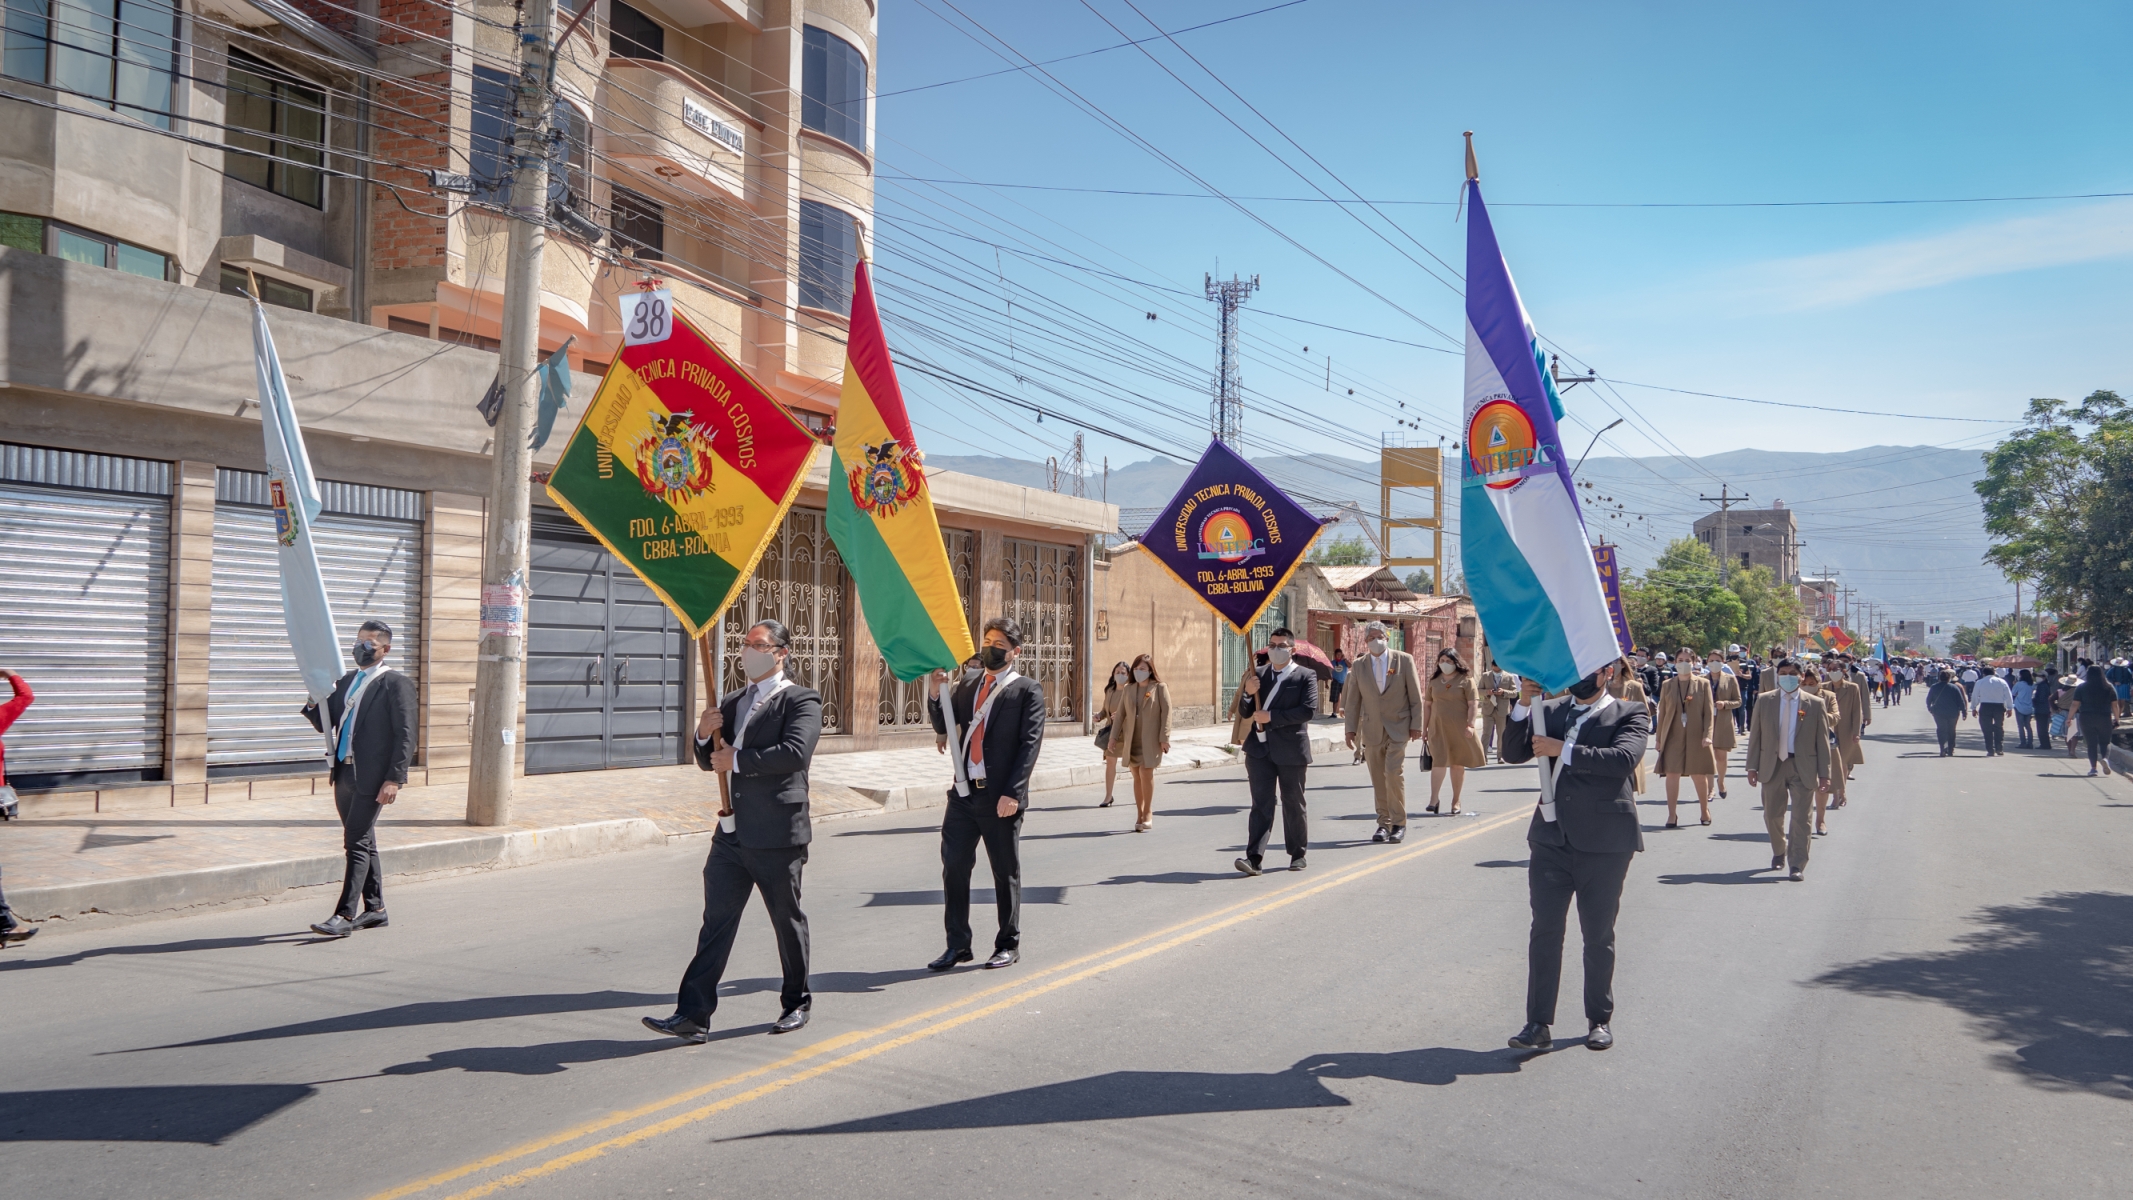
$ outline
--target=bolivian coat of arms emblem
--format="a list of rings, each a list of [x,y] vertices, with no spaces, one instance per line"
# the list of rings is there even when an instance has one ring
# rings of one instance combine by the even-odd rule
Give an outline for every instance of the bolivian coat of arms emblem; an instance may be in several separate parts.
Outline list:
[[[711,488],[713,463],[712,442],[716,432],[696,426],[688,412],[650,415],[651,430],[639,436],[634,445],[634,458],[641,485],[653,498],[685,503]]]
[[[918,496],[924,485],[923,462],[920,452],[892,438],[878,445],[864,445],[865,460],[847,468],[847,478],[855,508],[868,515],[891,516]]]

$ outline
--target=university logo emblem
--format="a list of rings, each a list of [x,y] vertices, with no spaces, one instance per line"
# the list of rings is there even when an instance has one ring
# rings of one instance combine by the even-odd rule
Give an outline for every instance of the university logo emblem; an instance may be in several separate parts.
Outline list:
[[[283,481],[273,478],[269,481],[271,506],[275,516],[277,542],[283,545],[295,545],[299,526],[297,518],[291,511],[287,502]]]
[[[711,488],[714,432],[696,427],[687,412],[668,415],[650,414],[651,431],[638,437],[633,454],[642,487],[653,498],[685,503]]]
[[[1525,468],[1538,461],[1538,440],[1531,420],[1519,404],[1507,398],[1489,400],[1477,409],[1469,425],[1467,444],[1473,473],[1483,476],[1487,487],[1500,490],[1514,487],[1522,481]]]
[[[924,485],[923,462],[921,453],[891,438],[878,446],[869,444],[864,446],[865,460],[847,469],[847,480],[855,508],[871,516],[889,517],[918,496]]]
[[[1197,556],[1203,560],[1213,560],[1229,564],[1236,564],[1267,552],[1264,540],[1255,537],[1246,515],[1236,508],[1224,507],[1213,510],[1201,522],[1199,536],[1200,548]]]

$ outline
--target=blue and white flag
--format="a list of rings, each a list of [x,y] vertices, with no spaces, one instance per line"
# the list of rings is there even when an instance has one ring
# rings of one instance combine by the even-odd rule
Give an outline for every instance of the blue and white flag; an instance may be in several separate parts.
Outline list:
[[[269,496],[275,515],[278,562],[286,626],[294,655],[310,699],[323,706],[346,667],[310,530],[322,509],[322,500],[260,301],[253,299],[255,368],[269,480]]]
[[[1493,656],[1508,670],[1556,692],[1622,656],[1557,428],[1563,410],[1536,343],[1535,334],[1498,245],[1476,179],[1468,182],[1465,420],[1466,436],[1462,488],[1461,558],[1467,582]]]

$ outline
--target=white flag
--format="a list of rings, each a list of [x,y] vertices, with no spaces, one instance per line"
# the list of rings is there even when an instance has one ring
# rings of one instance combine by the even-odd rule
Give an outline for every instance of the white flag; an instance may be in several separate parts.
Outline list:
[[[275,513],[278,561],[285,619],[291,646],[310,698],[323,707],[345,667],[310,528],[322,509],[322,500],[267,324],[263,304],[253,300],[255,363],[271,501]]]

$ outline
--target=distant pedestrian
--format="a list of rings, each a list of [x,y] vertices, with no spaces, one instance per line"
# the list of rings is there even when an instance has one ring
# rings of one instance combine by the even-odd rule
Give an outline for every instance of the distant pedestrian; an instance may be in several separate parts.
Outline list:
[[[1755,700],[1760,688],[1761,668],[1746,656],[1738,645],[1729,647],[1725,662],[1738,682],[1741,704],[1733,711],[1737,735],[1744,738],[1747,734]]]
[[[1520,677],[1496,665],[1481,674],[1479,684],[1482,722],[1481,739],[1485,759],[1493,751],[1500,763],[1502,736],[1511,710],[1516,703],[1520,685]],[[1617,687],[1620,682],[1618,671]]]
[[[1346,744],[1362,754],[1372,785],[1377,825],[1371,841],[1399,843],[1406,833],[1405,751],[1409,742],[1423,737],[1425,710],[1423,694],[1412,655],[1389,648],[1386,626],[1373,620],[1363,628],[1368,653],[1358,662],[1357,685],[1350,694],[1344,725]]]
[[[1742,711],[1742,684],[1721,656],[1714,651],[1706,661],[1705,677],[1712,683],[1714,714],[1712,748],[1715,765],[1713,780],[1719,799],[1728,798],[1726,787],[1730,754],[1743,732],[1737,719]]]
[[[1748,784],[1759,789],[1772,856],[1770,870],[1788,869],[1791,880],[1802,880],[1811,849],[1810,805],[1818,822],[1830,775],[1841,768],[1828,736],[1828,714],[1819,697],[1805,689],[1800,663],[1788,657],[1775,668],[1776,692],[1761,705],[1750,733],[1745,765]]]
[[[1151,828],[1155,770],[1170,747],[1172,710],[1170,697],[1149,654],[1142,654],[1134,660],[1112,739],[1113,745],[1123,747],[1122,753],[1131,775],[1137,813],[1135,832],[1145,832]]]
[[[0,677],[4,677],[10,688],[10,699],[0,703],[0,735],[4,735],[20,715],[34,700],[34,694],[24,678],[10,670],[0,670]],[[38,932],[38,927],[21,924],[6,900],[4,890],[0,890],[0,945],[27,940]],[[0,817],[11,821],[17,814],[17,801],[13,788],[6,783],[4,744],[0,744]]]
[[[2004,755],[2005,717],[2014,709],[2015,699],[2011,687],[1999,673],[1993,672],[1981,677],[1972,692],[1973,712],[1977,719],[1984,743],[1986,756],[1991,757]]]
[[[1427,812],[1438,812],[1440,787],[1448,774],[1452,784],[1451,816],[1461,815],[1461,793],[1466,770],[1485,765],[1481,744],[1473,729],[1478,707],[1478,689],[1456,649],[1447,646],[1438,653],[1435,671],[1424,689],[1424,753],[1430,757],[1431,794]]]
[[[374,829],[384,806],[391,805],[406,782],[416,744],[418,694],[414,683],[389,664],[393,632],[383,621],[368,620],[361,625],[351,653],[358,668],[339,679],[322,715],[317,703],[305,705],[303,713],[316,730],[330,733],[333,756],[329,775],[342,825],[346,862],[342,892],[334,915],[310,927],[322,935],[343,939],[358,930],[385,927],[389,922],[382,894],[382,869]]]
[[[951,690],[948,715],[937,698],[928,703],[939,745],[952,756],[955,783],[949,790],[941,830],[946,950],[927,967],[942,972],[973,958],[969,886],[979,844],[983,842],[994,881],[998,924],[994,954],[983,966],[1002,969],[1019,961],[1021,884],[1019,838],[1028,801],[1029,781],[1040,752],[1044,733],[1045,701],[1040,684],[1014,669],[1024,641],[1021,626],[1011,618],[995,617],[985,624],[980,651],[982,673],[974,680],[966,678]],[[952,714],[955,736],[949,738],[947,721]]]
[[[2018,748],[2025,749],[2033,748],[2034,705],[2036,688],[2030,669],[2022,669],[2010,686],[2018,734]]]
[[[2098,665],[2090,665],[2086,678],[2073,692],[2073,715],[2079,726],[2080,737],[2086,744],[2091,776],[2111,774],[2108,756],[2110,737],[2116,721],[2122,710],[2122,703],[2115,688],[2108,680],[2105,668]]]
[[[1351,668],[1350,662],[1341,648],[1335,647],[1330,661],[1331,671],[1329,683],[1330,696],[1328,703],[1332,716],[1343,716],[1343,697]]]
[[[719,1000],[718,991],[750,894],[760,891],[771,920],[782,969],[781,1014],[768,1033],[796,1032],[810,1021],[809,927],[799,903],[811,839],[808,773],[820,735],[822,702],[818,692],[795,682],[784,672],[792,638],[783,623],[766,619],[745,631],[740,663],[749,684],[702,712],[695,730],[695,758],[701,770],[730,773],[731,810],[721,813],[703,871],[704,909],[694,954],[684,970],[673,1016],[641,1019],[646,1028],[698,1044],[709,1040],[708,1024]]]
[[[1696,651],[1684,646],[1676,660],[1677,673],[1666,680],[1661,689],[1653,735],[1657,745],[1657,771],[1664,779],[1668,829],[1680,828],[1677,809],[1681,780],[1689,777],[1696,793],[1702,825],[1710,825],[1710,786],[1717,767],[1713,747],[1715,711],[1710,681],[1695,673]]]
[[[1284,626],[1271,633],[1260,664],[1246,672],[1240,683],[1238,711],[1249,724],[1243,745],[1250,797],[1246,853],[1233,863],[1243,875],[1260,876],[1278,802],[1290,871],[1306,870],[1308,842],[1306,776],[1312,758],[1308,724],[1319,710],[1318,679],[1314,671],[1294,661],[1294,634]]]
[[[1101,725],[1097,733],[1105,763],[1105,795],[1098,807],[1110,807],[1115,801],[1115,781],[1124,745],[1118,734],[1119,709],[1132,676],[1129,664],[1122,660],[1117,662],[1105,684],[1101,710]]]
[[[2133,703],[2133,667],[2125,657],[2115,657],[2105,672],[2105,678],[2114,688],[2117,698],[2121,704]]]
[[[1968,693],[1955,681],[1951,672],[1944,670],[1939,673],[1938,680],[1928,690],[1925,699],[1926,709],[1935,721],[1940,757],[1954,756],[1957,724],[1968,712]]]

